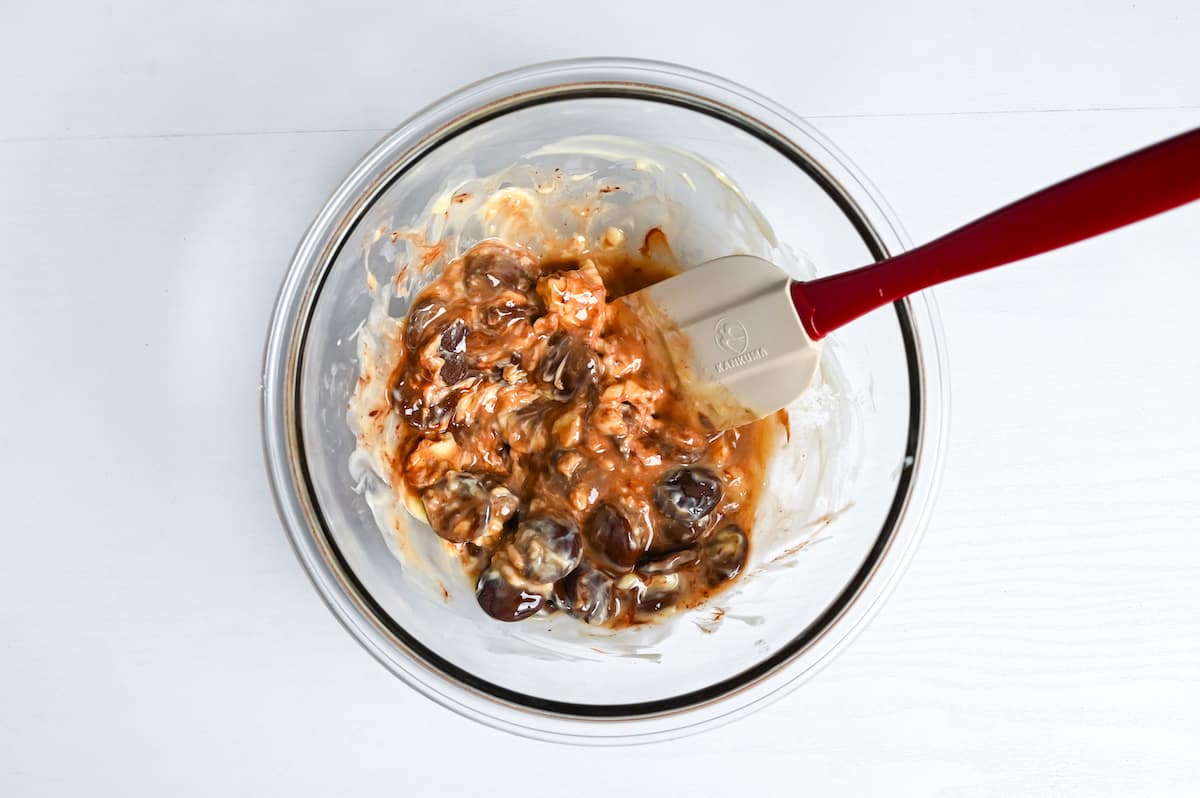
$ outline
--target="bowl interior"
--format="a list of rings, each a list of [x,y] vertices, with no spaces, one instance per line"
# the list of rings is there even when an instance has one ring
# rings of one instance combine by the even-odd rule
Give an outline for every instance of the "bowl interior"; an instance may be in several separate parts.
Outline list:
[[[345,412],[359,372],[355,335],[370,307],[364,268],[383,282],[395,278],[395,250],[379,245],[376,230],[416,225],[432,198],[458,181],[502,170],[543,146],[578,134],[619,136],[689,151],[716,166],[751,198],[783,246],[797,251],[799,267],[823,275],[876,260],[859,218],[826,190],[821,164],[718,112],[655,96],[605,96],[595,93],[508,107],[472,121],[394,171],[343,240],[312,301],[300,362],[297,416],[303,467],[326,547],[345,575],[346,588],[397,646],[388,656],[404,656],[477,690],[537,710],[584,716],[631,716],[685,707],[731,691],[782,663],[828,629],[885,551],[903,508],[918,436],[920,389],[918,358],[904,304],[870,314],[834,335],[827,344],[836,376],[836,423],[823,442],[795,458],[806,470],[829,468],[828,480],[804,513],[787,520],[788,537],[775,548],[757,547],[750,576],[707,608],[664,626],[595,634],[565,616],[508,626],[491,620],[476,609],[468,584],[448,584],[450,596],[436,595],[394,558],[348,465],[356,445]],[[720,235],[723,211],[700,196],[686,199],[699,223],[718,233],[679,244],[685,266],[732,253]],[[786,471],[772,476],[782,486],[801,477]],[[780,511],[769,496],[759,514]],[[411,534],[434,534],[416,525]]]

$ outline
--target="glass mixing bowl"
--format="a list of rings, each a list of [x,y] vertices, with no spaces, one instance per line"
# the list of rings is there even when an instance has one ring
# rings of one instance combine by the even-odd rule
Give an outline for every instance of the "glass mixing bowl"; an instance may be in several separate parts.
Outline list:
[[[432,198],[459,175],[490,175],[544,145],[575,135],[615,135],[694,152],[738,184],[783,242],[802,251],[816,275],[848,269],[892,255],[908,246],[899,224],[875,190],[822,135],[775,104],[723,79],[673,65],[629,60],[584,60],[537,65],[489,78],[426,108],[383,139],[338,188],[302,240],[283,284],[269,332],[264,369],[263,420],[267,465],[280,513],[301,561],[332,611],[361,644],[389,669],[428,697],[469,717],[517,733],[548,740],[599,743],[650,741],[696,731],[747,713],[802,683],[850,641],[879,607],[914,551],[936,491],[945,440],[948,395],[939,321],[926,294],[870,314],[837,332],[828,343],[842,372],[852,462],[839,474],[838,501],[796,528],[798,545],[782,568],[766,568],[727,593],[707,623],[694,617],[649,635],[636,630],[578,645],[576,622],[558,615],[540,625],[542,639],[488,618],[476,608],[425,596],[392,555],[348,465],[356,444],[345,413],[359,373],[355,335],[370,307],[364,269],[387,281],[396,267],[372,244],[381,225],[413,224]],[[730,253],[711,243],[685,251],[685,266]],[[720,229],[720,208],[692,199],[705,223]],[[569,629],[556,651],[555,629]]]

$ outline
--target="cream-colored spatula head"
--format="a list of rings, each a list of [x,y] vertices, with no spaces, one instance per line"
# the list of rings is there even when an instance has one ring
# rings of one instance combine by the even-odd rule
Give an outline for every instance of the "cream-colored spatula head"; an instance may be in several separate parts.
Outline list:
[[[787,275],[772,263],[756,257],[737,255],[709,261],[623,299],[660,332],[685,392],[700,405],[702,413],[718,428],[733,427],[768,415],[793,401],[809,386],[819,368],[821,343],[810,338],[795,310],[789,289],[791,282]]]
[[[808,282],[792,281],[771,262],[740,254],[708,262],[622,299],[659,331],[684,388],[716,428],[727,428],[769,415],[790,403],[808,388],[818,370],[823,336],[872,310],[939,283],[1035,255],[1103,233],[1200,198],[1200,129],[1196,129],[1073,177],[1005,207],[921,247],[865,267]]]

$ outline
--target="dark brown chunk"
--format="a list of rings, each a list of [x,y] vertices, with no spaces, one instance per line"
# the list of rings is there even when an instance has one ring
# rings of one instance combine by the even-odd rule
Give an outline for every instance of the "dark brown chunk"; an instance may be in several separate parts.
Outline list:
[[[693,429],[677,424],[668,424],[663,426],[662,431],[653,437],[651,443],[654,448],[661,452],[663,456],[682,464],[691,464],[702,458],[709,444],[708,437]]]
[[[514,412],[505,419],[505,424],[501,430],[505,440],[513,451],[526,454],[545,450],[550,442],[550,426],[548,415],[552,403],[547,400],[541,400]]]
[[[555,586],[555,600],[563,609],[590,624],[603,624],[615,617],[620,612],[620,602],[613,577],[584,563]]]
[[[707,541],[704,548],[708,575],[711,581],[718,583],[729,581],[739,574],[744,567],[748,553],[748,540],[744,531],[736,525],[730,525],[719,530]]]
[[[529,321],[538,314],[539,308],[535,305],[528,302],[511,300],[506,298],[485,308],[482,315],[484,326],[491,330],[498,330],[522,321]]]
[[[434,300],[425,300],[412,308],[407,315],[405,329],[405,344],[409,350],[417,350],[444,326],[447,318],[447,310],[441,303]]]
[[[475,539],[484,534],[491,515],[491,499],[487,488],[479,478],[462,472],[451,472],[436,483],[422,492],[422,501],[431,526],[442,537],[453,542],[460,543]]]
[[[578,531],[568,523],[544,514],[521,520],[512,544],[521,559],[523,576],[531,582],[542,584],[551,584],[565,577],[578,566],[582,556],[582,546]]]
[[[489,569],[480,574],[476,589],[476,598],[481,608],[490,616],[501,621],[509,622],[522,620],[538,612],[544,604],[545,600],[541,594],[530,592],[520,587],[510,584],[503,579],[497,571]]]
[[[594,355],[585,343],[564,332],[560,331],[552,335],[546,345],[545,353],[538,368],[537,375],[542,384],[546,386],[551,396],[560,401],[566,401],[574,397],[584,383],[595,378],[597,365]]]
[[[483,301],[505,291],[527,293],[532,290],[535,282],[532,263],[507,246],[487,243],[474,247],[464,259],[464,280],[467,294],[473,301]]]
[[[406,424],[420,431],[427,432],[445,430],[462,394],[457,391],[450,392],[432,406],[426,405],[421,386],[412,380],[403,380],[394,387],[392,393],[392,400]]]
[[[701,555],[694,549],[684,549],[662,557],[647,559],[638,565],[637,570],[642,573],[647,574],[674,573],[687,568],[697,563]]]
[[[671,520],[687,524],[695,524],[703,520],[717,505],[723,496],[723,487],[718,477],[709,470],[701,468],[679,468],[669,473],[654,489],[653,496],[656,507],[663,516]]]
[[[631,525],[619,509],[608,503],[601,503],[589,518],[585,530],[590,545],[606,560],[606,564],[610,565],[620,571],[629,571],[641,555],[645,546],[644,542],[639,542]]]
[[[467,325],[462,319],[456,319],[441,333],[440,344],[440,351],[444,361],[443,365],[440,370],[440,377],[447,386],[453,386],[465,379],[470,373],[466,355]]]

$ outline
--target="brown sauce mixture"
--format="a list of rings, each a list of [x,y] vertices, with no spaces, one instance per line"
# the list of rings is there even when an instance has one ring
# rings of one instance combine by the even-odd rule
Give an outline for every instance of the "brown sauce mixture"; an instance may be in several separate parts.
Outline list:
[[[603,252],[540,261],[526,251],[486,240],[452,263],[415,298],[406,320],[399,362],[391,381],[391,399],[402,420],[391,467],[411,496],[418,496],[433,530],[457,546],[468,570],[477,576],[476,596],[483,610],[495,618],[513,622],[543,611],[562,611],[593,624],[619,626],[643,622],[670,611],[696,606],[734,579],[746,565],[756,507],[777,423],[773,418],[726,431],[715,431],[684,397],[660,340],[617,298],[668,277],[675,269],[654,258],[650,240],[641,257]]]

